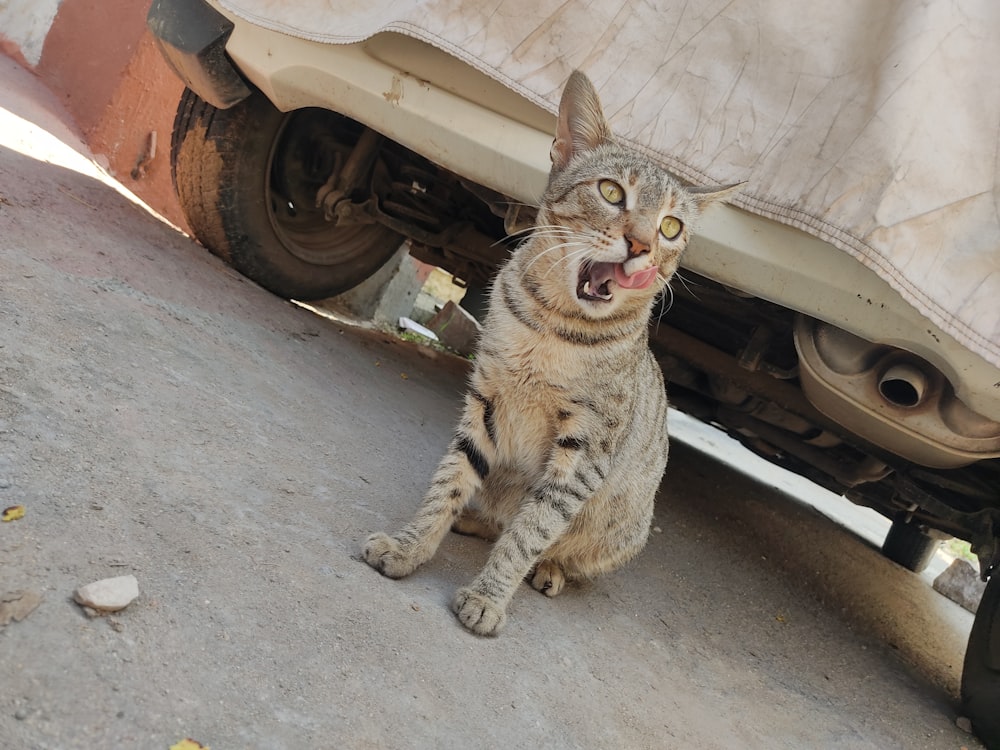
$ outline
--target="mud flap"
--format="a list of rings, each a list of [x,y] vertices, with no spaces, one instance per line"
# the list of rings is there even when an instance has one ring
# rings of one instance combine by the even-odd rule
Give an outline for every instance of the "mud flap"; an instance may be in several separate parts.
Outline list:
[[[232,64],[225,51],[225,46],[234,27],[231,21],[202,0],[153,0],[147,18],[147,25],[166,61],[186,86],[215,107],[222,109],[228,108],[247,98],[251,91]]]

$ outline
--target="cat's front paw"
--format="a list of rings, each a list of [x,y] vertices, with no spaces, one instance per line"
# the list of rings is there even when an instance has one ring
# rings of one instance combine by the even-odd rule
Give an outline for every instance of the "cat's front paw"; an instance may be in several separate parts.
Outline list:
[[[456,593],[452,605],[452,609],[462,624],[467,628],[478,635],[489,636],[496,636],[506,623],[506,612],[502,607],[492,600],[480,594],[469,588],[463,588]]]
[[[406,551],[398,540],[383,533],[375,533],[368,538],[362,550],[362,557],[366,563],[385,576],[395,579],[404,577],[414,571],[419,563],[414,561],[414,556]]]

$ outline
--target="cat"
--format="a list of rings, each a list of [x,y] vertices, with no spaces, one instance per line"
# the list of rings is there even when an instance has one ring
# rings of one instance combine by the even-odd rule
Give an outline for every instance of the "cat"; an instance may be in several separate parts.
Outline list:
[[[685,188],[667,172],[614,138],[591,81],[579,70],[570,76],[561,98],[550,176],[533,230],[496,275],[461,419],[414,520],[394,535],[372,534],[363,546],[363,560],[390,579],[406,576],[432,557],[449,529],[496,540],[486,565],[470,585],[457,591],[451,606],[463,625],[479,635],[495,635],[505,626],[507,605],[523,579],[549,597],[559,595],[567,581],[587,578],[620,567],[647,544],[655,496],[668,461],[667,400],[662,373],[648,346],[648,323],[655,298],[675,273],[693,223],[707,206],[727,197],[738,185],[715,190]]]

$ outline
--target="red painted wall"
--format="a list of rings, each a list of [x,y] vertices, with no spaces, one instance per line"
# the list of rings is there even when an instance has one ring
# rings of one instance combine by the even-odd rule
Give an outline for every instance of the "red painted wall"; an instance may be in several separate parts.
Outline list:
[[[63,100],[91,149],[115,177],[157,211],[182,228],[186,225],[172,189],[169,164],[169,146],[174,112],[183,87],[164,62],[144,24],[151,0],[63,0],[45,41],[42,56],[36,71],[49,88]]]

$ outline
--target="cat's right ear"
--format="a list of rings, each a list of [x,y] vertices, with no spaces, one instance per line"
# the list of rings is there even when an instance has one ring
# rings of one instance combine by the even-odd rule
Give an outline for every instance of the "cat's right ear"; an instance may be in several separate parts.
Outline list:
[[[563,91],[559,108],[556,136],[550,151],[553,169],[557,171],[565,168],[576,154],[594,149],[602,143],[612,138],[611,130],[605,119],[597,93],[589,78],[578,69],[572,73]]]
[[[721,187],[690,187],[686,190],[694,196],[697,204],[699,213],[703,211],[708,207],[713,204],[727,201],[730,197],[742,191],[748,184],[748,182],[743,182]]]

